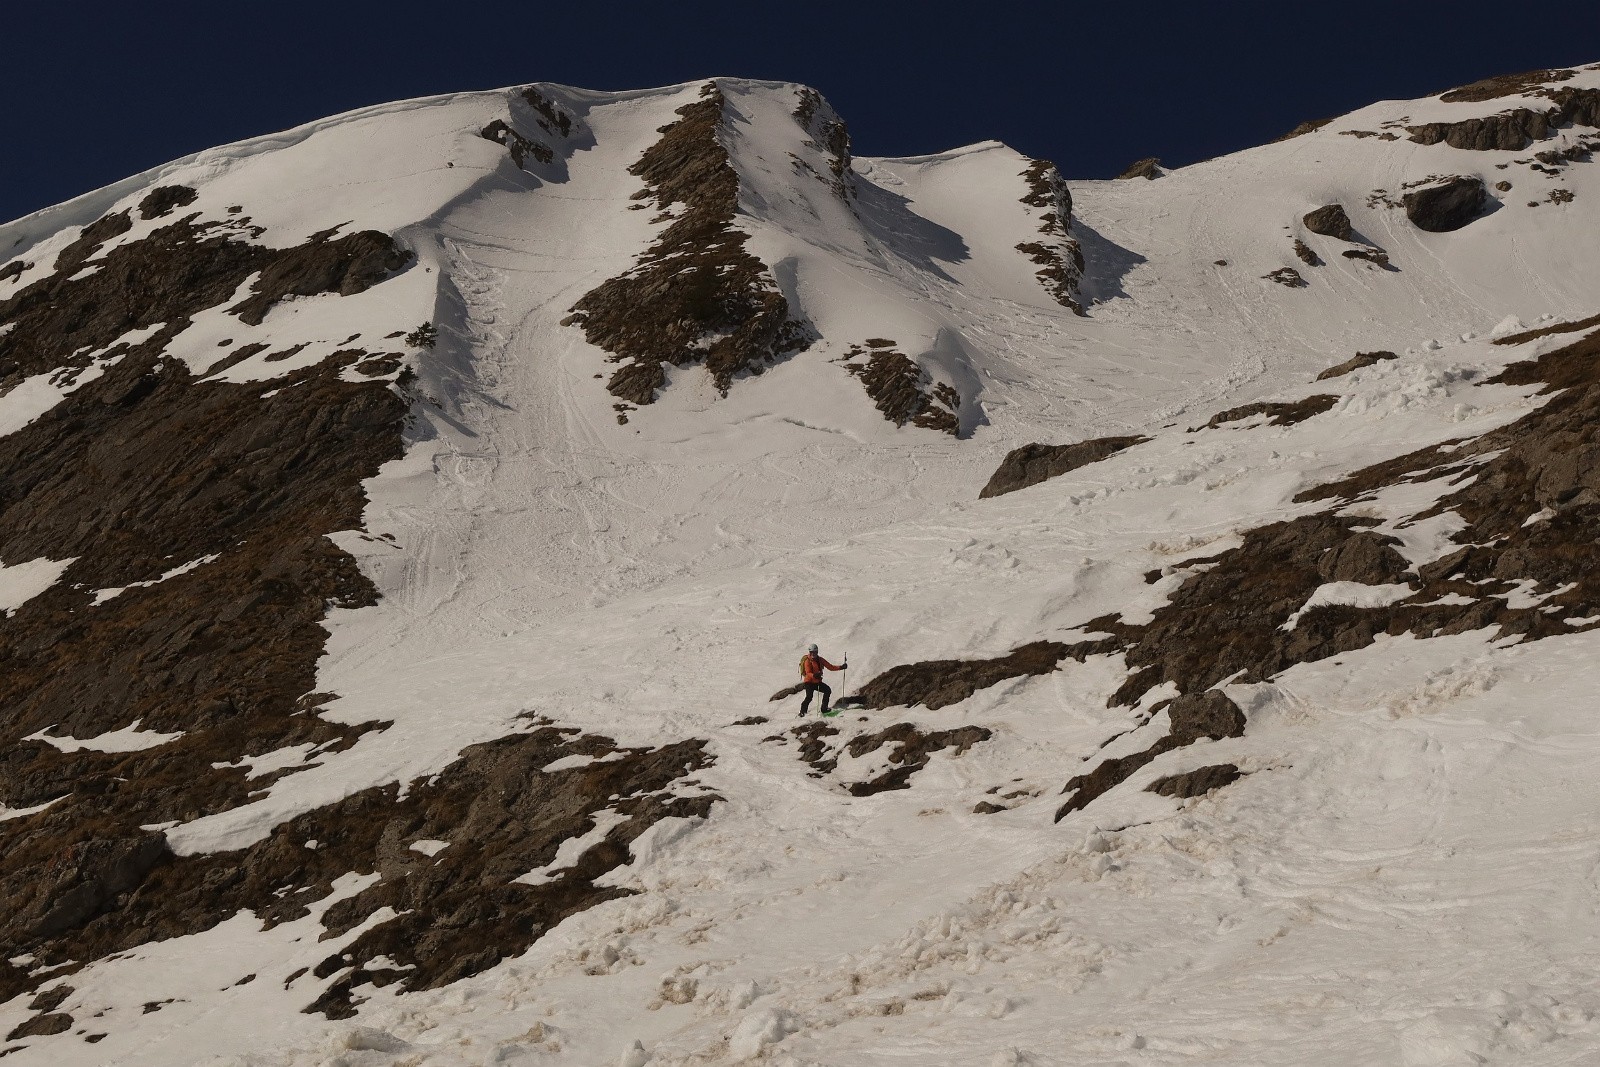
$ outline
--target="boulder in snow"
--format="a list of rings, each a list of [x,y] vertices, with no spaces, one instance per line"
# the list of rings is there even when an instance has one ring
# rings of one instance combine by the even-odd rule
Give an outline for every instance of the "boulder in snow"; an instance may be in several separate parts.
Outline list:
[[[1421,229],[1431,232],[1450,232],[1466,226],[1482,213],[1488,201],[1487,190],[1482,180],[1476,177],[1455,176],[1409,191],[1403,198],[1405,212],[1412,223]]]

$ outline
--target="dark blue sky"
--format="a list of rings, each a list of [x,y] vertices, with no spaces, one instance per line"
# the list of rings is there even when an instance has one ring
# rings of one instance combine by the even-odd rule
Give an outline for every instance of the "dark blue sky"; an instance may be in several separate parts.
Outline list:
[[[796,80],[819,88],[847,119],[859,154],[905,156],[992,138],[1058,162],[1068,177],[1105,177],[1147,154],[1177,165],[1269,140],[1308,118],[1330,116],[1380,98],[1417,96],[1485,76],[1544,66],[1600,62],[1600,3],[1548,0],[1532,7],[1466,0],[1356,0],[1302,4],[1250,0],[1120,3],[900,0],[573,2],[301,2],[48,3],[36,0],[5,12],[7,100],[0,113],[0,220],[15,217],[193,151],[384,100],[542,80],[606,89],[660,85],[713,75]]]

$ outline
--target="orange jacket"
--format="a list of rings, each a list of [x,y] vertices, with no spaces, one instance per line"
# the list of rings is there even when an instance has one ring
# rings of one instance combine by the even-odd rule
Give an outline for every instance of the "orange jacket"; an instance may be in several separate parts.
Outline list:
[[[832,664],[818,655],[812,655],[808,653],[800,662],[800,667],[803,683],[815,684],[822,682],[823,668],[838,671],[843,668]]]

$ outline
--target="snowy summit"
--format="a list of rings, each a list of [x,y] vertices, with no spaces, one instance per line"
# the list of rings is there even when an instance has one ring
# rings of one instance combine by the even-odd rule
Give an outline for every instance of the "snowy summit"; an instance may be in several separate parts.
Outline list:
[[[996,141],[901,160],[855,156],[845,123],[814,89],[727,78],[622,94],[540,84],[382,105],[194,155],[0,227],[0,939],[0,1056],[19,1067],[610,1065],[1575,1064],[1600,1060],[1597,897],[1600,643],[1600,65],[1490,79],[1423,100],[1381,102],[1244,152],[1173,170],[1146,159],[1117,181],[1077,181]],[[802,714],[800,659],[815,644],[839,715]]]

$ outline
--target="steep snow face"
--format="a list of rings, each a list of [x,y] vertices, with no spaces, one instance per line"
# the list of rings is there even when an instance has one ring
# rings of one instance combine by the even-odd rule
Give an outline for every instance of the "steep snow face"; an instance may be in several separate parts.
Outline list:
[[[1597,603],[1588,436],[1595,323],[1520,333],[1593,312],[1592,176],[1577,118],[1526,150],[1485,152],[1411,140],[1405,124],[1482,117],[1526,98],[1379,104],[1296,138],[1145,180],[1073,184],[1072,216],[1048,167],[993,142],[917,159],[854,159],[841,121],[815,93],[788,84],[721,80],[617,95],[542,85],[384,106],[199,155],[0,229],[0,410],[10,471],[0,568],[15,576],[0,634],[11,677],[1,817],[16,893],[0,1017],[20,1063],[236,1064],[1184,1062],[1580,1062],[1596,1049],[1589,886],[1596,749],[1585,726]],[[109,324],[85,347],[43,315],[43,293],[77,294],[172,245],[216,269],[158,320]],[[769,703],[808,640],[854,668],[855,709],[795,725],[793,701]],[[1405,194],[1451,174],[1483,179],[1494,206],[1450,233],[1418,229]],[[977,495],[1010,448],[1110,436],[1060,473],[980,503]],[[593,344],[599,291],[640,300],[636,321],[691,322],[687,344]],[[761,313],[774,322],[749,362],[713,365],[718,344]],[[1352,239],[1313,232],[1303,216],[1338,203]],[[649,363],[649,388],[621,401],[616,374]],[[1592,68],[1549,86],[1592,88]]]

